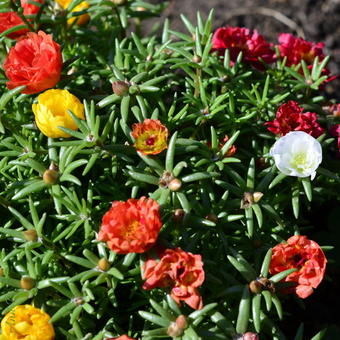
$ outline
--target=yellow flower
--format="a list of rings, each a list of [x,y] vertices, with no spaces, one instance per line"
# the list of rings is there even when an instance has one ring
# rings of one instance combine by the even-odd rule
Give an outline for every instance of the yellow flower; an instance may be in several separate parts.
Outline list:
[[[168,130],[159,120],[149,119],[145,119],[143,123],[138,123],[133,125],[132,135],[135,140],[134,146],[137,150],[146,155],[150,154],[153,155],[157,154],[161,152],[167,148],[167,144]]]
[[[69,18],[67,21],[67,22],[69,26],[73,24],[73,23],[75,20],[78,25],[82,25],[86,23],[89,19],[90,18],[88,14],[86,13],[79,16]],[[75,12],[79,12],[84,10],[90,7],[89,3],[85,1],[84,1],[79,4],[73,9],[72,9],[71,13]],[[71,0],[56,0],[56,1],[63,9],[67,9],[70,4],[73,1]]]
[[[1,340],[53,340],[55,336],[54,328],[50,322],[49,324],[50,316],[42,310],[29,305],[20,305],[15,307],[8,313],[4,317],[1,322],[2,335],[0,337]]]
[[[76,131],[78,128],[76,124],[67,110],[69,110],[77,117],[84,120],[84,107],[77,97],[76,97],[66,90],[55,89],[51,89],[44,92],[38,96],[38,103],[32,105],[32,109],[35,115],[36,124],[42,133],[48,137],[54,138],[63,137],[70,137],[70,135],[62,131],[58,126],[65,127]]]

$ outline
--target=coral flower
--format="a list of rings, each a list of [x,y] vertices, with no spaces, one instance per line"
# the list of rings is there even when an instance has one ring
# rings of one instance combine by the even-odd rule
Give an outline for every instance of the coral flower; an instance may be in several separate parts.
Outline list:
[[[137,150],[146,155],[151,154],[153,155],[158,154],[167,148],[168,129],[158,120],[150,119],[145,119],[143,123],[138,123],[133,125],[132,135],[135,140],[134,146]]]
[[[13,308],[10,312],[5,315],[1,322],[2,336],[1,334],[3,340],[16,340],[27,339],[31,340],[35,339],[44,340],[53,340],[55,336],[54,329],[52,325],[49,321],[50,319],[49,315],[40,309],[34,307],[30,305],[20,305]]]
[[[318,56],[320,61],[326,57],[323,52],[324,44],[322,43],[309,42],[301,38],[295,37],[294,35],[287,33],[281,33],[278,38],[279,42],[279,49],[281,57],[286,57],[287,59],[286,65],[288,66],[295,65],[299,64],[303,59],[308,65],[312,65],[316,56]]]
[[[149,259],[145,262],[143,269],[145,282],[143,286],[144,289],[149,290],[158,287],[172,287],[171,296],[177,303],[184,302],[194,309],[201,309],[203,306],[202,298],[197,288],[201,286],[204,281],[205,277],[201,255],[195,255],[191,253],[183,251],[180,247],[173,249],[167,249],[159,253],[159,260]]]
[[[0,15],[0,33],[1,33],[13,27],[21,25],[24,25],[24,23],[21,18],[20,18],[16,12],[1,12]],[[6,36],[12,39],[17,39],[21,36],[25,34],[30,31],[26,28],[21,29],[8,34]]]
[[[316,138],[320,136],[324,131],[317,121],[317,114],[310,112],[303,112],[304,109],[298,105],[298,103],[294,101],[289,101],[281,105],[278,109],[276,113],[276,117],[274,121],[268,122],[265,123],[269,131],[273,132],[275,134],[284,135],[292,131],[302,131],[307,133]]]
[[[9,80],[6,85],[9,90],[19,86],[25,85],[26,87],[21,93],[30,94],[37,93],[46,89],[54,87],[59,82],[62,65],[62,56],[60,51],[60,47],[57,43],[53,41],[52,36],[40,31],[37,33],[30,32],[18,40],[14,47],[11,48],[8,55],[5,60],[3,65],[6,75]]]
[[[37,6],[36,4],[28,3],[30,2],[27,0],[21,0],[21,5],[23,9],[23,13],[25,16],[30,15],[34,15],[38,13],[39,11],[41,6]],[[44,0],[34,0],[35,3],[37,3],[44,4]]]
[[[76,20],[77,25],[82,25],[87,23],[91,17],[86,13],[79,16],[75,16],[68,19],[67,21],[68,25],[72,25]],[[85,1],[83,1],[74,8],[72,9],[71,13],[80,12],[90,7],[89,3]],[[56,0],[56,1],[63,9],[67,9],[71,3],[73,1],[71,0]]]
[[[251,33],[249,29],[238,27],[225,26],[217,29],[214,34],[212,40],[213,45],[211,50],[217,51],[222,55],[224,54],[226,49],[229,49],[231,61],[235,62],[239,53],[243,52],[243,60],[248,63],[261,70],[264,69],[261,59],[267,64],[273,62],[275,53],[272,48],[272,44],[267,43],[265,39],[255,30]]]
[[[102,223],[99,233],[98,240],[107,242],[110,249],[120,254],[135,253],[143,253],[152,247],[156,241],[162,225],[158,203],[150,198],[142,197],[139,199],[129,199],[125,202],[118,201],[114,201],[109,211],[103,216]]]
[[[297,235],[289,238],[286,243],[277,245],[273,248],[272,257],[269,270],[271,274],[276,274],[288,269],[294,268],[299,269],[288,276],[283,280],[286,282],[294,282],[296,285],[287,292],[294,292],[301,298],[305,298],[309,296],[313,293],[313,288],[317,288],[324,276],[327,262],[326,258],[322,250],[318,244],[304,236]]]
[[[54,89],[46,91],[38,96],[38,103],[31,106],[34,113],[37,126],[44,135],[51,138],[66,137],[70,137],[70,135],[59,129],[59,126],[68,128],[76,131],[78,127],[71,116],[68,112],[69,109],[75,116],[81,119],[84,119],[84,107],[78,98],[66,90]]]

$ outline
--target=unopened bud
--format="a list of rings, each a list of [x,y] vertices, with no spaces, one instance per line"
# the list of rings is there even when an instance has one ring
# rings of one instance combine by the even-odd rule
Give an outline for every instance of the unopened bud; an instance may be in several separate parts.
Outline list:
[[[22,289],[28,290],[32,289],[35,285],[35,280],[29,277],[22,277],[20,281],[20,285]]]
[[[206,219],[212,222],[217,223],[218,221],[218,216],[217,218],[216,214],[212,213],[209,213],[206,217],[205,215],[205,219]]]
[[[173,214],[173,218],[174,222],[178,223],[182,222],[183,219],[185,215],[185,211],[182,209],[176,209]]]
[[[249,285],[249,289],[252,293],[257,294],[261,293],[264,287],[263,286],[258,280],[255,280],[251,281]]]
[[[51,185],[53,185],[57,183],[59,177],[59,173],[55,170],[54,170],[49,169],[45,171],[43,175],[43,180],[46,184]]]
[[[3,277],[4,276],[4,272],[3,268],[0,268],[0,277]]]
[[[146,11],[146,8],[141,6],[138,6],[137,8],[136,6],[136,10],[141,12]]]
[[[179,179],[175,178],[176,179],[171,180],[168,186],[168,188],[172,191],[177,191],[181,188],[182,184],[182,183]]]
[[[187,326],[187,324],[186,317],[183,315],[179,315],[181,316],[177,317],[176,321],[171,323],[167,330],[167,333],[170,337],[175,338],[180,336],[183,335],[184,331]]]
[[[201,58],[200,56],[196,55],[194,55],[192,59],[193,62],[196,63],[200,63],[202,59]]]
[[[75,297],[73,300],[74,303],[78,306],[84,304],[84,299],[81,297]]]
[[[36,230],[32,229],[28,229],[30,230],[27,230],[23,232],[25,240],[28,241],[36,241],[38,237],[37,234]]]
[[[124,5],[127,1],[128,0],[110,0],[116,5]]]
[[[112,89],[115,95],[116,94],[118,96],[123,96],[127,94],[129,90],[129,84],[126,82],[119,80],[112,82]]]
[[[254,192],[253,195],[253,199],[254,203],[256,203],[260,201],[264,194],[261,192]]]
[[[250,332],[246,332],[248,333],[244,333],[242,339],[243,340],[259,340],[259,338],[258,334]]]
[[[97,267],[102,271],[106,271],[110,268],[110,264],[107,260],[106,258],[101,258],[98,262]]]

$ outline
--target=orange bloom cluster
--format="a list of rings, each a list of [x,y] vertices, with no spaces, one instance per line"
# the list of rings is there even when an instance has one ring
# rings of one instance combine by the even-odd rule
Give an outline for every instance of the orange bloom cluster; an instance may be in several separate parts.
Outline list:
[[[327,262],[326,258],[322,250],[318,244],[304,236],[297,235],[289,238],[285,244],[280,244],[274,247],[269,271],[272,274],[276,274],[288,269],[297,268],[298,270],[287,276],[284,280],[286,282],[293,282],[297,285],[287,291],[290,292],[294,292],[301,298],[305,298],[313,293],[313,288],[317,288],[324,276]]]
[[[158,154],[167,148],[168,129],[158,120],[150,119],[145,119],[143,123],[138,123],[133,125],[132,135],[135,140],[134,146],[137,150],[146,155],[153,155]]]
[[[149,290],[158,287],[162,288],[167,287],[172,287],[171,296],[177,303],[184,302],[194,309],[201,309],[203,305],[202,297],[199,293],[197,288],[201,286],[204,281],[205,277],[201,255],[197,255],[184,251],[180,248],[173,249],[167,249],[159,254],[159,261],[155,259],[149,259],[145,262],[143,270],[145,282],[143,286],[144,289]]]
[[[143,253],[152,247],[156,241],[162,225],[158,203],[150,198],[142,197],[139,199],[130,199],[125,202],[118,201],[114,201],[109,211],[103,216],[102,223],[98,238],[101,241],[106,241],[110,249],[119,254],[136,253]]]

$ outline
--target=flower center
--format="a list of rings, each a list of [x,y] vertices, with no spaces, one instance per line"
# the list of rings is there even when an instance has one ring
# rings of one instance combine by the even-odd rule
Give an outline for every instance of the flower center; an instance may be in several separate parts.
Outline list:
[[[155,136],[151,136],[147,138],[146,141],[146,145],[150,146],[154,145],[156,139]]]
[[[305,152],[297,152],[293,157],[291,161],[291,167],[292,167],[299,171],[308,167],[308,160],[307,153]]]
[[[135,233],[139,225],[139,221],[135,220],[123,227],[122,234],[122,236],[126,238]]]

